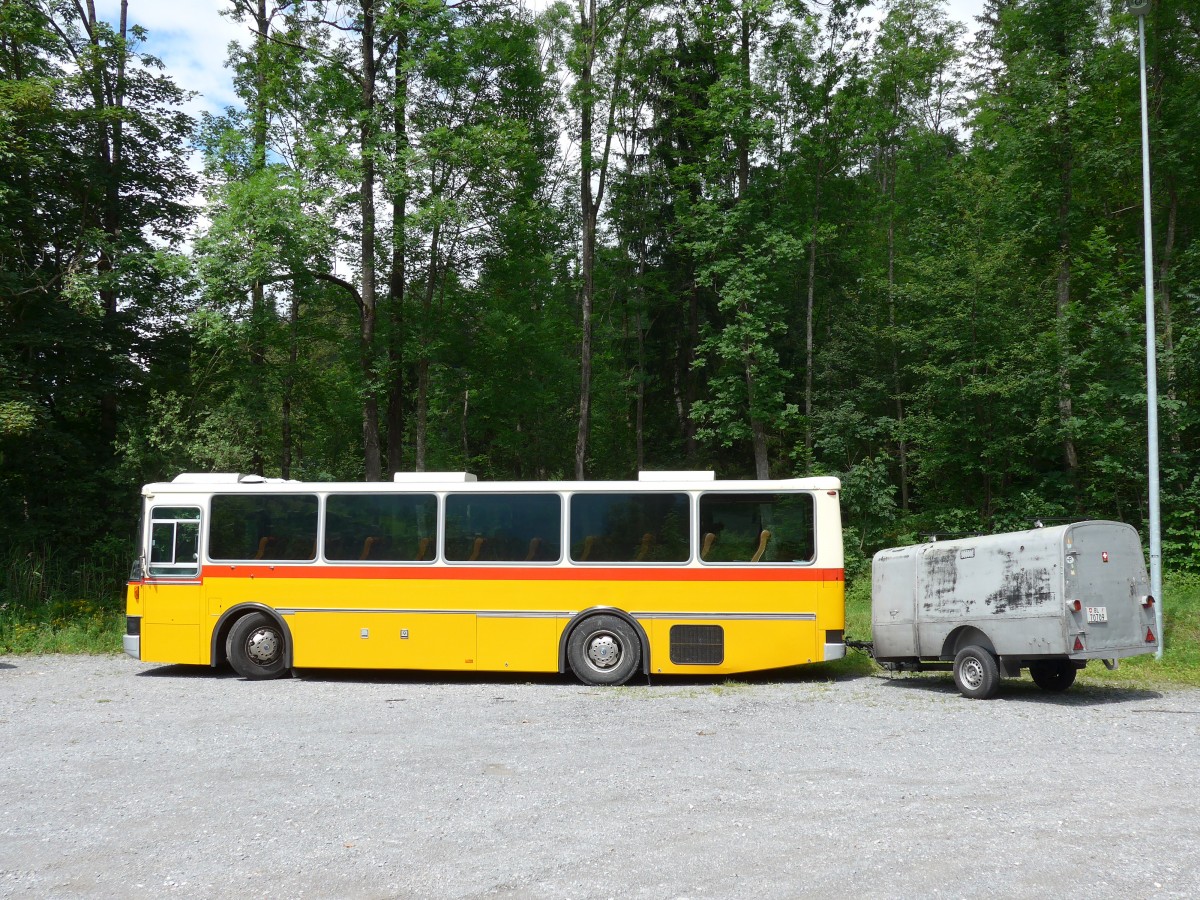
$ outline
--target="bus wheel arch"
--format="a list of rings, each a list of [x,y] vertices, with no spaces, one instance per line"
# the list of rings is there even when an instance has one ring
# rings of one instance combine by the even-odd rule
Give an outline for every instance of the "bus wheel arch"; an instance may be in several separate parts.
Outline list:
[[[273,609],[262,604],[250,603],[231,608],[222,615],[213,631],[211,645],[211,658],[213,667],[228,661],[240,675],[256,680],[281,677],[291,671],[294,647],[290,630],[282,617]],[[256,628],[261,632],[256,641],[253,633]],[[247,650],[251,642],[255,642],[255,649]],[[278,647],[272,650],[271,641],[277,642]],[[234,647],[235,640],[242,645],[240,649]],[[256,658],[250,658],[249,653],[253,653]]]
[[[559,672],[571,671],[584,683],[595,685],[623,685],[640,670],[644,675],[649,673],[650,657],[648,636],[638,621],[622,610],[606,607],[595,607],[576,614],[560,638],[559,659]]]

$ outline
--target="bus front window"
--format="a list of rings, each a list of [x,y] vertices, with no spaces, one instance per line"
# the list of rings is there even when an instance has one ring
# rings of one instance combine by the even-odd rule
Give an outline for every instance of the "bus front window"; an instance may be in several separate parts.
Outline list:
[[[199,573],[199,539],[200,509],[188,507],[157,507],[152,510],[149,546],[149,561],[148,574],[152,576],[183,577],[196,577]]]

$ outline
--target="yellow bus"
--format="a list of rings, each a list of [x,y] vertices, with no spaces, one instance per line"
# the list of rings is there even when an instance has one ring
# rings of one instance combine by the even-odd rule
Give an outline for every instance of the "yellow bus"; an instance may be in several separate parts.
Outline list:
[[[125,652],[141,661],[218,666],[227,663],[249,680],[280,677],[297,668],[374,668],[447,671],[571,673],[586,684],[621,684],[638,674],[729,674],[831,660],[844,656],[844,577],[838,479],[825,477],[766,481],[717,481],[711,472],[643,472],[635,482],[480,482],[468,473],[400,474],[390,483],[306,483],[232,474],[182,474],[173,481],[144,486],[140,553],[128,586]]]

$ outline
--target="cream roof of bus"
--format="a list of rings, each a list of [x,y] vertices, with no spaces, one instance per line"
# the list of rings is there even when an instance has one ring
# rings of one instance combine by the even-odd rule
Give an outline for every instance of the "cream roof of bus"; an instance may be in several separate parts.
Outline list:
[[[698,473],[676,472],[660,472],[636,481],[478,481],[468,473],[405,473],[394,482],[306,482],[293,480],[271,479],[235,473],[183,473],[170,482],[146,484],[141,492],[146,496],[179,493],[227,493],[231,492],[322,493],[386,492],[407,489],[422,489],[434,491],[508,492],[517,491],[629,491],[648,492],[666,490],[682,491],[713,490],[755,492],[784,490],[840,491],[839,478],[826,476],[787,479],[719,481],[712,477],[695,477]]]

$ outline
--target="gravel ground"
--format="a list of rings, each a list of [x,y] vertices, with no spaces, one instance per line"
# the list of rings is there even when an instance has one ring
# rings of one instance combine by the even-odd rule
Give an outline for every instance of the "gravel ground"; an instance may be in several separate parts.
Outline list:
[[[975,702],[959,697],[948,677],[877,676],[830,681],[816,668],[729,683],[675,681],[615,689],[588,688],[563,679],[432,678],[402,674],[308,672],[281,682],[249,682],[212,670],[154,666],[119,657],[0,657],[0,897],[125,896],[617,898],[966,897],[1180,897],[1200,895],[1200,690],[1146,691],[1077,686],[1061,697],[1044,694],[1027,682],[1006,682],[998,700]]]

